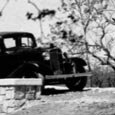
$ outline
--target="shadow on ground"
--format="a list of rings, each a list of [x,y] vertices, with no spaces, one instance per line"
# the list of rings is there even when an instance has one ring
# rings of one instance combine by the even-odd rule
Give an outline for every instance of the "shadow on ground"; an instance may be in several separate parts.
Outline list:
[[[62,87],[62,89],[54,88],[45,88],[43,94],[44,95],[49,95],[62,94],[69,92],[83,92],[91,90],[90,88],[84,89],[80,91],[76,90],[63,89]]]

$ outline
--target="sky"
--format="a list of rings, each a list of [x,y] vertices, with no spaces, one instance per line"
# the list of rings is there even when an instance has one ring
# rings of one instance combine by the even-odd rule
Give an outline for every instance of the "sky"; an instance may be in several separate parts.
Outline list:
[[[37,10],[31,5],[27,3],[27,0],[10,0],[9,3],[8,3],[3,11],[3,14],[1,18],[0,16],[0,31],[22,31],[31,32],[37,37],[39,37],[40,36],[39,21],[35,21],[37,22],[31,20],[27,20],[26,13],[29,11],[34,13],[35,15],[37,12]],[[31,0],[31,1],[36,3],[40,10],[41,9],[54,9],[56,10],[60,5],[60,0]],[[42,23],[44,28],[43,29],[45,32],[45,34],[49,33],[49,31],[48,24],[51,23],[51,20],[47,20],[49,21],[45,23],[45,22]],[[6,3],[7,0],[0,0],[0,12],[1,10]]]

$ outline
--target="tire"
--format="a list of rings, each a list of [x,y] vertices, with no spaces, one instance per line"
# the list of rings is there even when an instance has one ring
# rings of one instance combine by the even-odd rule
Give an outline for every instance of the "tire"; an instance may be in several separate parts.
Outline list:
[[[68,78],[66,79],[66,83],[65,83],[67,87],[71,90],[78,91],[82,91],[85,86],[86,86],[87,80],[87,76],[81,76],[83,77],[78,77],[74,78],[76,77]],[[74,73],[84,73],[85,71],[85,69],[84,68],[80,66],[79,69],[75,68],[73,68],[77,71]]]

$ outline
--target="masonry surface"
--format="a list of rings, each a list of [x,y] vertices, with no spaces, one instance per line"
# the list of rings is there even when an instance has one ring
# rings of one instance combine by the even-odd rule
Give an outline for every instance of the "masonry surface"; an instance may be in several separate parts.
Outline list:
[[[40,79],[1,79],[0,82],[0,114],[5,113],[11,113],[16,110],[23,106],[23,105],[27,103],[27,101],[32,100],[36,100],[40,98],[40,93],[41,93],[40,89],[42,84],[42,80]],[[31,84],[30,82],[31,80]]]

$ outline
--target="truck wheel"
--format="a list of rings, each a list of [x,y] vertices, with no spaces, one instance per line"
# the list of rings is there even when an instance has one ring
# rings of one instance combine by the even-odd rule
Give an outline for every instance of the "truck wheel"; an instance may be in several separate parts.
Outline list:
[[[68,78],[66,79],[66,83],[65,83],[67,87],[71,90],[78,91],[82,91],[83,89],[86,85],[87,81],[87,77],[85,76],[81,76],[83,77],[78,77],[74,78],[76,77]],[[77,70],[76,74],[77,72],[80,73],[84,73],[85,71],[86,70],[82,67],[80,67],[79,70]]]

